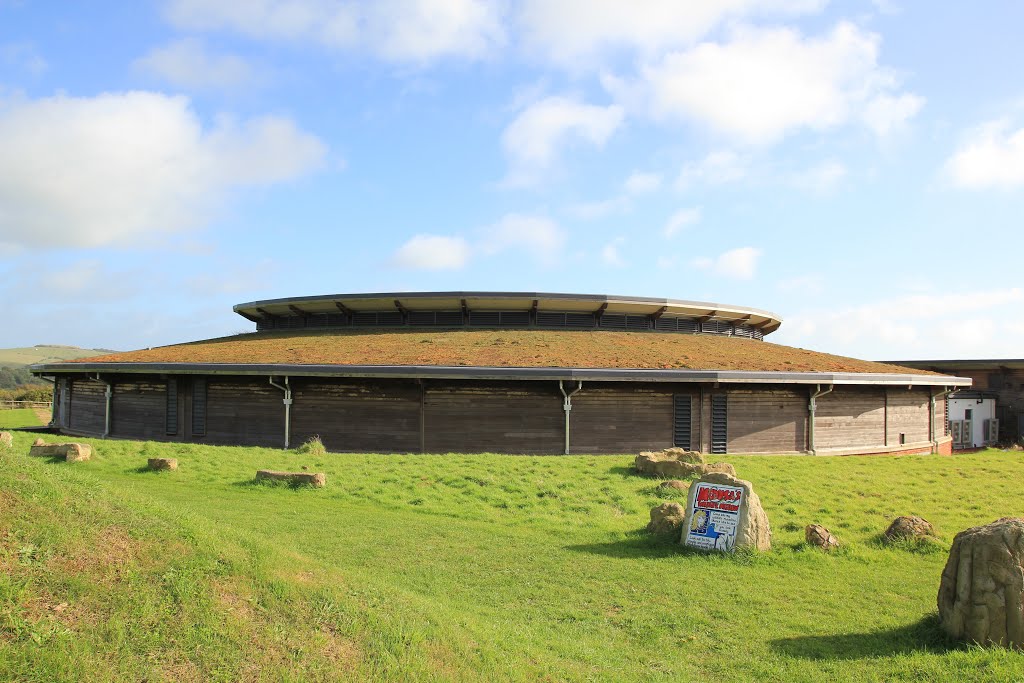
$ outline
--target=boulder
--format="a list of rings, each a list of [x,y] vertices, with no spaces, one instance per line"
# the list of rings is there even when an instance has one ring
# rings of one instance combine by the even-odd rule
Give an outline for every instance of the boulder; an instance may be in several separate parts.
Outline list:
[[[178,466],[177,460],[173,458],[150,458],[147,460],[148,468],[152,470],[177,470]]]
[[[658,488],[664,490],[685,490],[689,488],[690,484],[689,482],[680,480],[670,480],[659,483]]]
[[[771,546],[771,532],[768,518],[751,483],[724,472],[712,472],[704,475],[690,485],[681,540],[683,544],[702,549],[731,551],[736,548],[747,547],[759,550],[769,550]]]
[[[289,472],[266,470],[259,470],[256,474],[256,481],[266,480],[275,481],[283,481],[292,485],[306,485],[316,488],[323,488],[326,484],[326,475],[322,473],[298,472]]]
[[[671,447],[662,450],[660,453],[667,457],[677,461],[695,464],[702,464],[705,462],[702,454],[698,451],[691,451],[678,447]]]
[[[652,508],[650,512],[650,522],[647,527],[647,531],[658,535],[673,533],[678,533],[683,523],[685,509],[678,503],[672,502],[667,502]]]
[[[724,472],[735,476],[735,471],[732,465],[728,463],[706,464],[701,453],[674,447],[655,452],[643,452],[636,456],[634,466],[639,473],[652,476],[679,478],[688,478],[705,474],[711,472]]]
[[[807,543],[813,546],[819,547],[826,551],[830,551],[839,547],[838,539],[824,526],[816,524],[810,524],[805,529],[805,539]]]
[[[77,443],[45,444],[33,445],[30,449],[30,456],[43,457],[53,457],[62,458],[68,462],[77,462],[91,459],[92,449],[89,444]]]
[[[34,446],[40,446],[45,445],[45,441],[41,438],[36,438],[33,443]]]
[[[729,463],[721,462],[716,463],[703,465],[703,472],[700,474],[717,473],[723,473],[735,477],[736,473],[734,466]]]
[[[956,534],[941,578],[937,599],[940,623],[944,631],[953,638],[972,643],[1024,649],[1024,518],[1003,518],[987,525],[971,528]]]
[[[13,437],[12,433],[4,431],[6,432],[0,432],[0,449],[8,449],[13,448]]]
[[[934,529],[930,522],[918,516],[900,516],[895,519],[884,533],[884,538],[889,542],[907,539],[913,539],[934,538]]]

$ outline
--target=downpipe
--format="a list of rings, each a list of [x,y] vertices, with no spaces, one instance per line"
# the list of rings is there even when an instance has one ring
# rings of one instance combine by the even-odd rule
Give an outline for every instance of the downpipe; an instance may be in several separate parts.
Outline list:
[[[269,384],[285,392],[284,393],[283,403],[285,407],[285,422],[284,449],[287,450],[290,446],[290,410],[293,400],[288,376],[284,376],[284,385],[279,384],[274,382],[274,376],[269,376]]]
[[[564,433],[565,437],[564,444],[564,454],[568,456],[570,447],[570,412],[572,408],[571,400],[574,395],[582,390],[583,384],[582,380],[578,381],[576,389],[568,393],[566,392],[563,380],[559,380],[559,388],[564,398],[563,407],[565,415],[565,426]]]
[[[106,438],[109,436],[111,429],[111,414],[112,392],[112,382],[102,379],[98,372],[95,376],[96,380],[104,383],[106,387],[104,395],[105,397],[105,413],[104,430],[102,438]]]
[[[935,426],[936,418],[936,399],[940,397],[946,397],[955,390],[949,387],[944,387],[942,391],[935,393],[930,389],[930,432],[931,450],[932,454],[938,454],[938,449],[937,434]]]
[[[815,430],[816,404],[816,398],[832,392],[834,387],[830,384],[827,389],[822,390],[820,383],[811,394],[809,398],[808,411],[809,411],[808,432],[808,450],[810,454],[816,455]]]

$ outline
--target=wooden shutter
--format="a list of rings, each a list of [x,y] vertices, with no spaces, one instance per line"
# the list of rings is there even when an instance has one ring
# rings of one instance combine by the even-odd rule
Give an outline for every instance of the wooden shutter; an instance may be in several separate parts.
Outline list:
[[[725,454],[727,450],[727,396],[724,394],[715,394],[711,396],[711,452],[714,454]]]
[[[207,410],[207,381],[205,377],[194,377],[192,383],[192,436],[203,436],[206,434]]]
[[[674,415],[673,430],[673,442],[674,446],[681,447],[687,450],[692,450],[691,432],[692,400],[691,395],[677,394],[673,398]]]
[[[177,378],[169,378],[166,384],[166,428],[165,433],[168,435],[176,435],[178,430],[178,382]]]

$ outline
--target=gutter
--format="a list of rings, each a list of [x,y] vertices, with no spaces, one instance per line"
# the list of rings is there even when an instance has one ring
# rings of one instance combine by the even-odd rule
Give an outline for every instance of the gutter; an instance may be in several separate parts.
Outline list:
[[[968,387],[972,382],[971,378],[932,374],[922,375],[887,373],[749,371],[725,370],[675,370],[596,368],[459,366],[284,364],[167,363],[58,363],[33,365],[30,369],[34,374],[79,373],[127,373],[166,374],[306,376],[429,379],[492,379],[595,381],[771,384],[917,386]]]

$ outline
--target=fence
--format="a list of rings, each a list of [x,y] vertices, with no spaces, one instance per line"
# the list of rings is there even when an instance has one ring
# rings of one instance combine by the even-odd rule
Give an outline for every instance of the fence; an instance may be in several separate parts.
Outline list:
[[[19,401],[9,400],[0,400],[0,410],[21,409],[44,409],[52,412],[52,402]]]

